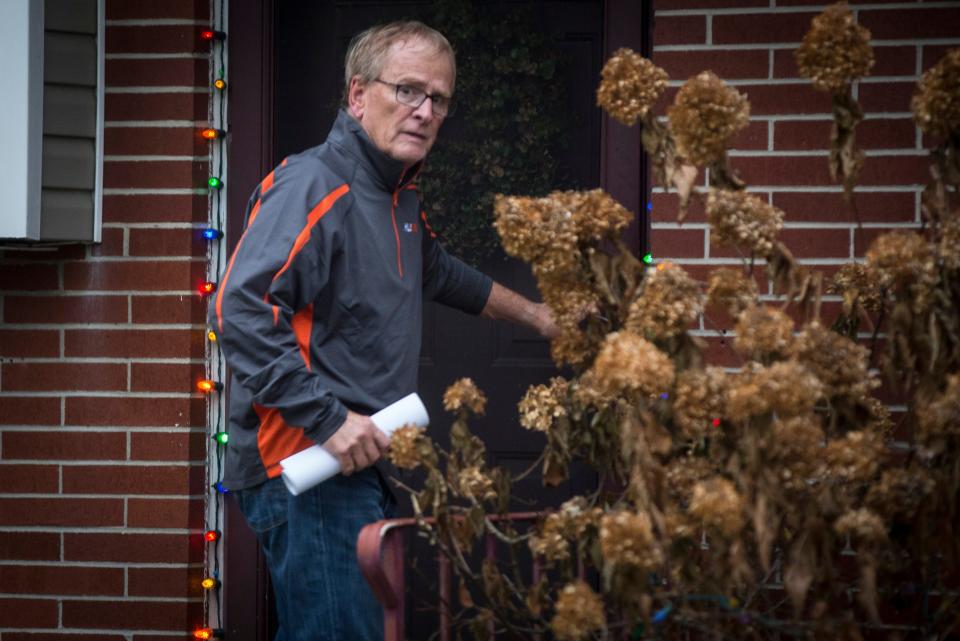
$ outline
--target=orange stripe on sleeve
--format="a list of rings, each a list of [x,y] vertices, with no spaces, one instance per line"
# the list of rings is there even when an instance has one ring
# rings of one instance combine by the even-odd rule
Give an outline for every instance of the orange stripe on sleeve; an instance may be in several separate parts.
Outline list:
[[[219,285],[215,304],[215,308],[217,319],[218,328],[221,333],[223,328],[222,313],[222,299],[234,262],[249,229],[259,210],[261,201],[258,199],[252,208],[247,228],[242,235],[229,261],[223,277]]]
[[[284,421],[278,409],[253,404],[254,409],[260,420],[260,427],[257,434],[257,443],[261,459],[270,479],[281,475],[282,468],[279,462],[291,455],[314,445],[313,441],[304,434],[303,430],[289,425]]]
[[[293,260],[309,239],[312,229],[326,213],[330,210],[337,200],[349,191],[349,186],[345,184],[334,190],[325,197],[309,212],[305,226],[298,235],[290,252],[287,260],[280,270],[276,273],[272,280],[275,282],[289,267]]]
[[[223,328],[222,315],[222,299],[224,290],[227,283],[236,257],[239,251],[247,232],[254,222],[260,210],[262,199],[264,195],[274,184],[275,170],[273,170],[261,181],[259,196],[251,210],[245,229],[229,261],[223,277],[219,285],[215,303],[215,308],[217,319],[218,328],[221,332]],[[285,158],[281,166],[286,164]]]
[[[310,360],[310,336],[312,331],[313,319],[313,304],[311,304],[301,310],[294,315],[292,319],[292,327],[300,352],[308,371],[312,370]]]

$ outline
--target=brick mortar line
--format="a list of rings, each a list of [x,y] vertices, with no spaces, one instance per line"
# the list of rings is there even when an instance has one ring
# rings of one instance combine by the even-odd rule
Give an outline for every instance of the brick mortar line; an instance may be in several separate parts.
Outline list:
[[[749,193],[766,192],[776,193],[780,192],[799,193],[843,193],[843,187],[827,185],[749,185]],[[864,188],[858,186],[854,194],[873,193],[913,193],[923,189],[926,185],[898,185],[894,186],[884,185],[877,185]],[[666,191],[661,185],[651,188],[651,193],[658,194],[675,194],[675,190]],[[696,185],[703,190],[705,185]]]
[[[140,324],[130,323],[24,323],[15,325],[17,329],[44,328],[51,328],[71,330],[81,329],[100,330],[133,329],[132,325],[138,330],[165,330],[202,329],[206,327],[205,323],[146,323]],[[6,328],[8,324],[2,323],[0,328]]]
[[[82,426],[65,426],[56,433],[85,433],[138,434],[153,434],[157,433],[172,434],[207,434],[207,427],[176,428],[168,426],[159,427],[135,427],[113,426],[96,427]],[[34,426],[6,425],[0,424],[0,433],[5,432],[15,433],[44,431],[44,426]],[[36,461],[43,462],[43,458]]]
[[[199,398],[205,398],[198,393],[188,392],[134,392],[118,391],[114,392],[90,391],[67,391],[20,391],[14,392],[0,391],[0,398],[111,398],[125,399],[138,398],[165,399],[169,400]]]
[[[56,594],[18,593],[0,593],[0,597],[7,598],[28,598],[38,600],[50,600],[80,602],[115,602],[120,595],[101,595],[93,596],[69,594]],[[155,603],[203,603],[203,597],[167,597],[145,596],[134,596],[120,600],[122,602],[128,600]],[[101,634],[108,630],[100,629]],[[5,631],[8,628],[0,628]]]
[[[856,222],[812,222],[808,221],[792,222],[785,220],[783,229],[812,230],[820,229],[833,230],[854,230],[858,227]],[[652,229],[659,229],[680,230],[684,229],[703,230],[711,229],[710,224],[705,222],[688,222],[680,223],[668,221],[651,222]],[[863,222],[863,229],[914,229],[918,227],[919,223],[912,222],[894,222],[890,223],[874,222]]]
[[[48,633],[59,634],[67,633],[74,634],[96,634],[101,636],[114,634],[129,639],[134,636],[149,635],[157,635],[172,636],[178,639],[185,638],[183,629],[149,629],[127,628],[123,629],[117,628],[67,628],[63,627],[47,628],[12,628],[0,627],[0,633],[30,633],[31,635]],[[62,627],[62,616],[58,621],[58,625]],[[81,637],[74,641],[83,641]],[[68,599],[68,597],[59,597]]]
[[[735,158],[829,158],[829,150],[806,150],[782,149],[770,151],[766,150],[740,149],[732,148],[728,150],[728,157]],[[889,148],[885,149],[877,149],[863,150],[866,158],[894,158],[925,157],[929,156],[929,150],[921,148]]]
[[[85,467],[121,466],[134,467],[199,467],[206,464],[205,459],[192,459],[185,461],[141,459],[126,459],[122,460],[108,459],[78,461],[55,459],[6,459],[0,468],[6,465],[37,466]],[[110,494],[71,492],[57,491],[59,492],[12,492],[0,493],[0,498],[70,498],[87,499],[140,498],[144,495],[125,493],[114,493]]]
[[[698,43],[655,45],[652,52],[653,56],[659,52],[688,52],[762,50],[766,49],[775,50],[793,50],[800,46],[800,41],[787,41],[785,42],[727,43],[712,44]],[[948,46],[960,43],[960,38],[922,38],[902,39],[872,39],[869,44],[874,48],[905,46]]]
[[[697,9],[671,9],[655,11],[655,17],[688,16],[758,15],[764,15],[768,16],[782,14],[810,13],[817,14],[823,11],[829,4],[821,4],[797,6],[779,6],[735,8]],[[884,3],[863,4],[852,7],[858,14],[865,11],[913,9],[922,9],[953,8],[957,5],[953,2],[943,1],[939,2],[924,2],[922,6],[914,2]]]
[[[42,357],[34,358],[26,357],[22,358],[4,357],[5,362],[54,363],[95,365],[93,364],[159,364],[182,365],[192,365],[206,363],[205,359],[179,359],[167,358],[129,357],[125,358],[115,357]]]
[[[777,86],[782,87],[803,87],[809,85],[809,80],[805,78],[723,78],[724,82],[735,87]],[[918,80],[917,76],[912,75],[908,76],[893,76],[861,78],[858,82],[862,85],[881,85],[893,83],[914,83]],[[672,79],[668,81],[668,87],[680,87],[688,81],[684,79]]]
[[[759,114],[750,116],[750,122],[757,121],[761,121],[777,123],[782,122],[807,122],[811,121],[826,122],[832,122],[833,116],[828,112],[820,112],[821,113],[785,114]],[[882,112],[878,111],[865,114],[864,120],[912,120],[914,117],[912,112]]]
[[[190,255],[176,256],[162,255],[164,256],[92,256],[83,258],[69,259],[52,259],[48,261],[31,261],[26,264],[56,264],[60,265],[70,263],[74,264],[79,263],[115,263],[138,262],[201,262],[204,258]]]
[[[134,569],[169,569],[174,566],[180,569],[203,568],[203,563],[149,563],[97,561],[52,561],[44,560],[40,561],[20,560],[0,560],[0,565],[21,566],[66,567],[89,567],[94,568],[117,569],[129,568]]]
[[[198,295],[196,290],[85,290],[75,289],[67,290],[61,289],[39,290],[0,290],[0,296],[17,296],[29,294],[44,295],[48,292],[52,295],[71,295],[87,297],[104,296],[108,295],[115,296],[127,295],[134,296],[180,296],[186,298],[191,298]],[[24,266],[43,265],[48,265],[53,263],[39,262],[19,263],[11,261],[5,265],[20,265]],[[129,262],[148,262],[152,260],[156,262],[196,262],[187,260],[173,261],[159,261],[149,258],[136,261],[125,261]],[[83,261],[75,260],[69,264],[76,264]],[[112,262],[124,262],[122,261],[108,261]]]
[[[120,526],[41,526],[5,526],[0,529],[0,533],[20,533],[85,534],[93,530],[92,534],[156,534],[164,536],[179,536],[190,535],[203,532],[205,527],[191,528],[151,528],[143,527],[133,528],[124,525]],[[170,495],[163,498],[168,500],[182,498],[186,495]],[[202,496],[191,496],[191,500],[202,500]],[[137,498],[135,495],[129,498]]]

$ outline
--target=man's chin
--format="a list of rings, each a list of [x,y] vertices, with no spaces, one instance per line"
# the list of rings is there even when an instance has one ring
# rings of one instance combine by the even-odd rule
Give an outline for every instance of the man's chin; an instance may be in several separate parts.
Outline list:
[[[413,166],[421,161],[425,158],[427,150],[421,147],[409,147],[405,146],[396,150],[391,156],[396,160],[400,161],[407,167]]]

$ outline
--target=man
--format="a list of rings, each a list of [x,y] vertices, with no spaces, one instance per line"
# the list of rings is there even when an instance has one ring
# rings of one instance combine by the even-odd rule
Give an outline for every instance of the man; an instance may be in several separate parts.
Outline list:
[[[233,377],[230,402],[230,436],[225,479],[264,550],[272,576],[280,624],[278,641],[382,640],[382,612],[358,571],[354,542],[362,525],[383,518],[392,500],[376,464],[388,448],[388,439],[371,422],[369,415],[415,390],[421,337],[421,305],[424,297],[472,313],[524,323],[550,338],[558,332],[546,307],[523,298],[448,255],[430,232],[415,189],[415,179],[445,117],[454,109],[455,57],[445,37],[419,22],[400,22],[372,28],[353,38],[346,59],[344,105],[325,144],[284,160],[255,190],[248,209],[247,228],[233,253],[210,311]],[[279,477],[281,459],[319,442],[340,461],[343,473],[296,497],[289,495]]]

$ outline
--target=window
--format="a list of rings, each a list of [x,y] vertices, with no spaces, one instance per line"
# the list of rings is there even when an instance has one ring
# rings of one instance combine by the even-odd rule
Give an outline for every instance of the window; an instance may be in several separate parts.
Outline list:
[[[3,74],[11,78],[12,116],[0,122],[0,170],[11,187],[12,198],[0,212],[0,238],[24,240],[98,242],[100,238],[103,126],[103,0],[15,0],[7,5],[12,10],[0,24],[0,37],[13,49],[13,59],[7,60]]]

